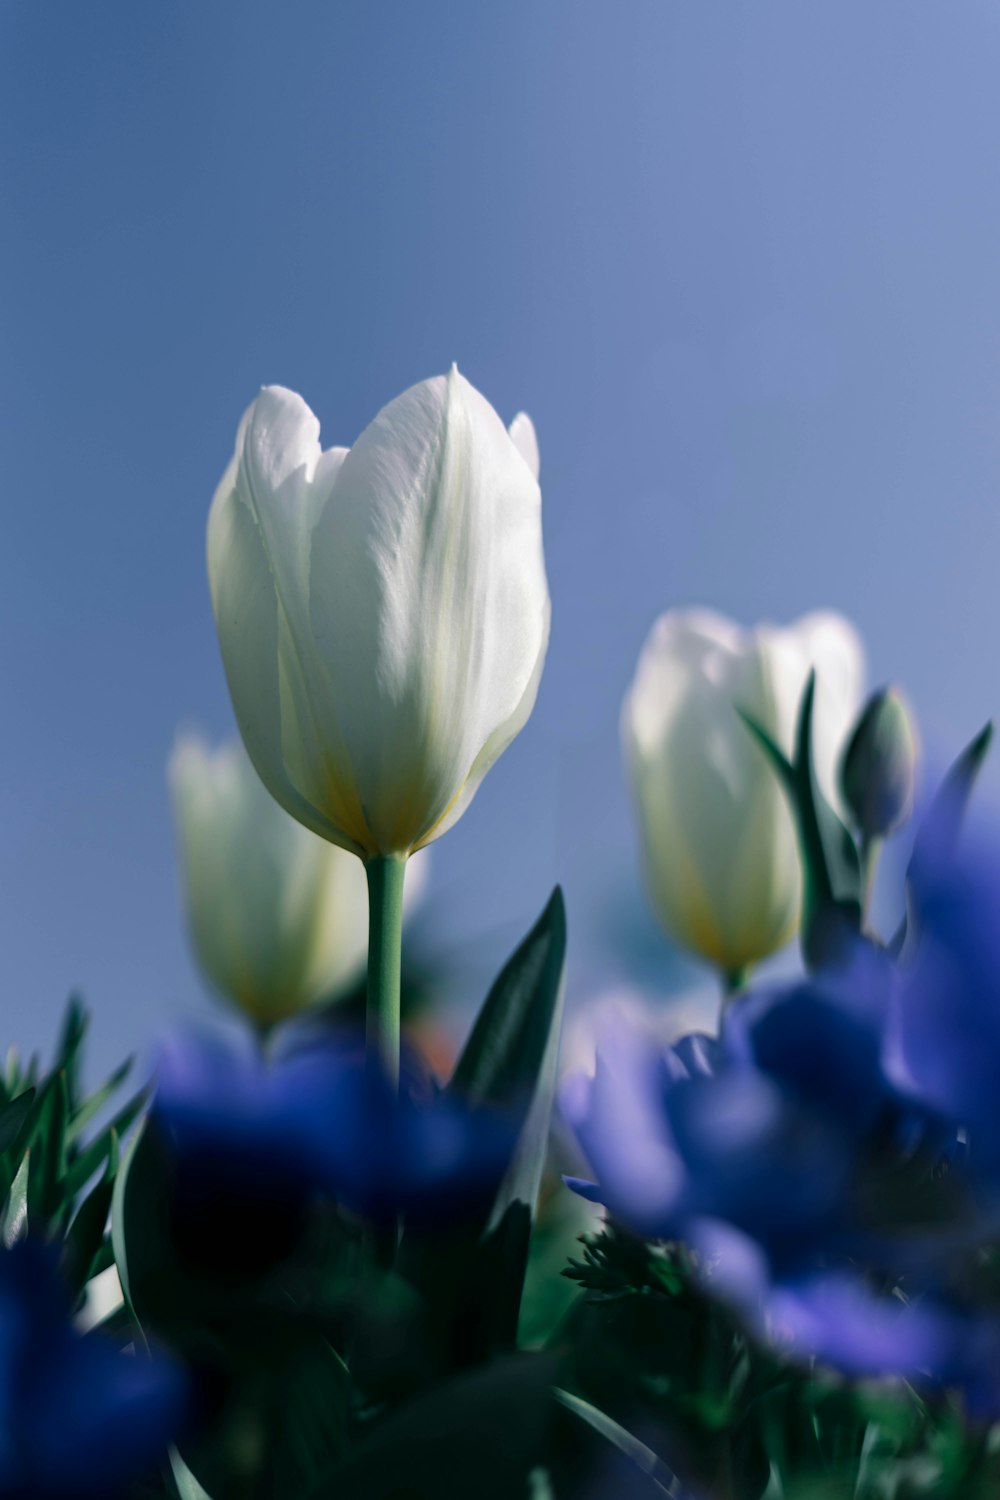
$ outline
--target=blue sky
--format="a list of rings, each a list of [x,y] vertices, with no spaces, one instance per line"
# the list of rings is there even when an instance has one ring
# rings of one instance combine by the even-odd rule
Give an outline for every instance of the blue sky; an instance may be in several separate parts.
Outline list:
[[[625,939],[646,944],[647,968],[670,962],[642,908],[618,747],[619,704],[648,625],[669,604],[706,602],[746,621],[835,605],[854,617],[868,641],[873,679],[903,682],[932,746],[953,750],[997,707],[1000,438],[1000,9],[990,0],[841,0],[835,5],[505,0],[503,4],[214,0],[213,4],[4,0],[0,14],[0,400],[3,732],[0,736],[0,947],[5,1038],[45,1043],[69,988],[78,984],[95,1007],[96,1054],[105,1062],[203,1003],[181,928],[164,763],[179,723],[221,736],[232,724],[211,618],[204,568],[204,518],[243,409],[264,381],[298,388],[321,417],[325,442],[349,443],[391,395],[456,360],[506,418],[527,407],[539,430],[554,633],[537,711],[456,830],[437,846],[426,941],[466,957],[473,991],[562,879],[569,895],[575,996],[595,992],[623,966]]]

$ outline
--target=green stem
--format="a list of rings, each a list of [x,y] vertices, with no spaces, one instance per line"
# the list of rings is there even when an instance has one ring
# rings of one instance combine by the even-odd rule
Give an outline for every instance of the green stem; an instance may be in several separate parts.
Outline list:
[[[862,925],[863,930],[867,928],[869,910],[883,839],[873,836],[863,836],[861,840],[860,852],[861,878],[862,876],[861,903]]]
[[[393,1084],[398,1084],[400,1060],[400,997],[403,890],[406,866],[406,856],[378,856],[366,863],[369,897],[369,934],[366,1027],[367,1052],[370,1062],[377,1062]]]
[[[723,1012],[727,1009],[734,996],[746,987],[749,982],[752,965],[747,963],[743,968],[731,971],[725,971],[721,973],[723,995],[722,1006]]]

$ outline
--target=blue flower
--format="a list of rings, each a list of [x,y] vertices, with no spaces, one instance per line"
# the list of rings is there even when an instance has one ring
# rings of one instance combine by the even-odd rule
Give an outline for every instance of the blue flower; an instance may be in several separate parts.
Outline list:
[[[9,1500],[68,1500],[72,1497],[98,1497],[109,1500],[166,1457],[167,1445],[177,1433],[186,1411],[186,1385],[180,1370],[165,1358],[122,1354],[97,1331],[80,1336],[71,1324],[69,1300],[48,1252],[29,1240],[0,1255],[0,1495]]]
[[[1000,1321],[976,1312],[976,1247],[995,1238],[1000,1219],[1000,1090],[1000,944],[994,924],[1000,880],[941,864],[921,870],[911,914],[920,937],[902,962],[861,945],[848,965],[806,981],[761,989],[734,999],[718,1041],[693,1036],[665,1053],[647,1036],[622,1030],[604,1040],[594,1080],[572,1081],[563,1103],[598,1180],[569,1183],[639,1234],[687,1243],[706,1291],[734,1308],[751,1332],[799,1358],[817,1359],[855,1376],[895,1373],[927,1385],[959,1389],[972,1416],[1000,1411]]]
[[[888,958],[860,943],[847,964],[810,980],[759,989],[738,998],[726,1013],[722,1048],[726,1057],[752,1064],[807,1108],[825,1115],[841,1129],[860,1137],[870,1132],[892,1112],[898,1112],[898,1101],[882,1064],[884,1036],[894,978]]]
[[[301,1204],[314,1194],[326,1195],[345,1208],[379,1222],[403,1215],[411,1222],[473,1217],[489,1208],[512,1154],[515,1132],[507,1120],[486,1109],[473,1109],[429,1078],[413,1057],[406,1058],[399,1092],[366,1059],[363,1044],[352,1036],[322,1041],[266,1060],[249,1043],[221,1038],[177,1038],[161,1057],[152,1121],[178,1160],[181,1181],[202,1183],[204,1202],[220,1193],[248,1202],[277,1194],[289,1205]]]
[[[597,1184],[570,1179],[573,1189],[605,1205],[631,1229],[649,1237],[695,1239],[698,1220],[722,1220],[733,1224],[762,1244],[777,1262],[794,1260],[838,1224],[841,1207],[849,1189],[853,1163],[852,1143],[823,1112],[814,1110],[758,1068],[705,1038],[693,1038],[664,1053],[648,1038],[621,1027],[600,1050],[593,1080],[574,1080],[564,1093],[563,1107],[598,1178]]]
[[[910,881],[911,936],[891,1014],[886,1052],[887,1064],[899,1087],[918,1103],[968,1135],[967,1156],[972,1171],[994,1178],[1000,1169],[1000,935],[1000,863],[996,851],[979,845],[959,858],[945,853],[919,860]]]
[[[991,1420],[1000,1409],[1000,1323],[995,1316],[959,1307],[942,1297],[927,1293],[911,1299],[898,1295],[878,1295],[860,1277],[842,1272],[821,1272],[791,1283],[771,1285],[757,1303],[756,1321],[771,1343],[793,1357],[814,1359],[852,1377],[898,1376],[920,1386],[961,1392],[967,1415],[974,1420]]]

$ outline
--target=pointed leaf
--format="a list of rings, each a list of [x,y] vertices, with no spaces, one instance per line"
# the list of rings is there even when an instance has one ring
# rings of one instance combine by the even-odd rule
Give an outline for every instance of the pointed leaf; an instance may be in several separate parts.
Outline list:
[[[771,763],[786,794],[796,825],[803,871],[802,948],[808,965],[815,967],[836,952],[845,936],[860,933],[862,878],[859,855],[852,836],[823,795],[815,776],[812,732],[816,677],[813,670],[807,680],[797,718],[794,760],[790,762],[766,731],[746,714],[740,714]]]
[[[951,765],[918,829],[906,871],[907,909],[900,925],[888,947],[894,957],[900,956],[915,930],[909,893],[923,865],[932,866],[937,860],[951,856],[957,842],[968,804],[993,737],[994,725],[990,720]]]
[[[66,1076],[68,1102],[70,1113],[75,1109],[79,1095],[79,1069],[82,1044],[89,1026],[89,1018],[79,998],[72,995],[66,1009],[59,1040],[57,1044],[55,1070],[62,1070]]]
[[[40,1097],[39,1113],[31,1151],[28,1187],[28,1213],[33,1224],[49,1221],[57,1215],[62,1205],[63,1197],[61,1189],[65,1165],[65,1133],[68,1114],[68,1087],[65,1073],[60,1070],[49,1078]]]
[[[94,1271],[94,1264],[101,1250],[111,1206],[114,1182],[118,1166],[117,1136],[112,1139],[112,1148],[101,1180],[80,1206],[66,1234],[62,1254],[62,1267],[68,1283],[75,1292],[81,1291]]]
[[[177,1492],[178,1500],[211,1500],[210,1496],[187,1466],[176,1448],[171,1448],[169,1455],[172,1478]]]
[[[676,1477],[655,1453],[618,1423],[596,1407],[567,1391],[557,1388],[554,1392],[555,1399],[569,1412],[621,1452],[639,1471],[651,1480],[650,1494],[661,1493],[665,1496],[675,1494]]]
[[[524,1108],[533,1096],[559,1006],[566,939],[565,908],[561,890],[557,887],[538,921],[498,975],[477,1018],[449,1085],[467,1100],[509,1109]]]
[[[118,1113],[105,1129],[74,1158],[66,1174],[66,1196],[72,1198],[82,1189],[93,1174],[104,1167],[113,1150],[117,1149],[117,1143],[141,1114],[150,1096],[150,1090],[148,1086],[138,1092]]]
[[[9,1192],[0,1225],[0,1234],[4,1247],[8,1249],[26,1234],[28,1229],[28,1187],[30,1167],[30,1155],[25,1155]]]
[[[30,1115],[36,1092],[30,1089],[9,1102],[0,1114],[0,1154],[5,1154],[17,1143],[25,1123]]]
[[[425,1235],[406,1228],[396,1268],[424,1297],[451,1367],[458,1369],[515,1346],[519,1309],[527,1266],[532,1220],[544,1163],[555,1087],[562,1008],[566,930],[563,897],[557,888],[539,920],[493,984],[448,1087],[468,1103],[503,1110],[518,1126],[515,1148],[492,1207],[476,1224]]]
[[[100,1111],[125,1080],[133,1067],[133,1058],[127,1058],[107,1079],[99,1088],[85,1098],[74,1113],[68,1131],[68,1136],[71,1141],[78,1140],[84,1129]]]
[[[919,868],[921,861],[935,859],[951,852],[957,840],[966,809],[993,737],[993,725],[991,720],[963,751],[949,769],[926,814],[917,833],[907,873],[909,879]]]
[[[767,731],[750,715],[737,707],[737,713],[763,750],[790,798],[794,799],[796,788],[795,772],[794,767]]]

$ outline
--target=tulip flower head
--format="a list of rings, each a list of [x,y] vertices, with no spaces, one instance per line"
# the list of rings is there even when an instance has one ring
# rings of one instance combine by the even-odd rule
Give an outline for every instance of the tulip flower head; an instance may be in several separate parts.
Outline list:
[[[333,999],[362,974],[368,939],[368,904],[364,872],[354,857],[320,838],[289,816],[264,787],[238,739],[212,751],[198,737],[188,734],[178,738],[169,765],[190,934],[197,961],[212,986],[257,1022],[275,1023],[319,1002]],[[407,906],[418,895],[425,856],[416,861],[406,891]]]
[[[381,410],[352,449],[320,447],[318,421],[300,396],[279,387],[264,387],[240,424],[235,453],[212,503],[208,532],[208,569],[222,656],[239,727],[251,758],[267,788],[290,813],[318,834],[365,859],[405,855],[439,837],[464,811],[490,766],[524,725],[534,703],[548,639],[549,599],[544,566],[535,438],[529,418],[520,415],[508,433],[490,404],[453,368],[450,374],[416,384]]]
[[[836,804],[834,774],[839,749],[857,713],[864,663],[858,635],[847,621],[833,613],[811,613],[785,629],[764,625],[746,631],[710,611],[668,611],[656,622],[643,650],[623,708],[622,732],[651,902],[664,927],[677,942],[715,963],[727,975],[736,975],[790,940],[799,922],[801,877],[794,822],[777,779],[737,711],[748,714],[789,752],[801,698],[811,668],[818,672],[813,739],[817,776],[827,799]]]

